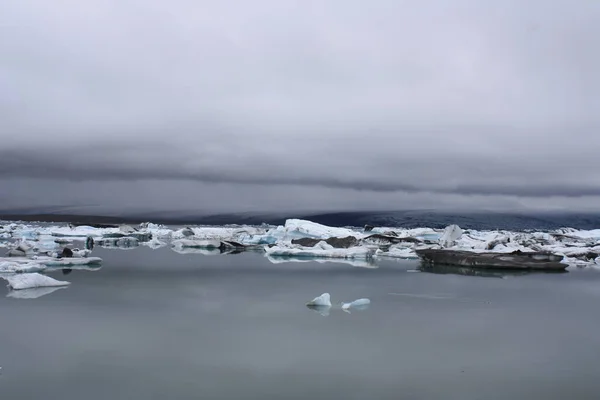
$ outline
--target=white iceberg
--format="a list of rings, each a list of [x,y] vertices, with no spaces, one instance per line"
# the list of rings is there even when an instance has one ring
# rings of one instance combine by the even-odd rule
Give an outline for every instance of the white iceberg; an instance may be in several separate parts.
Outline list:
[[[407,259],[417,259],[419,258],[414,249],[415,248],[398,245],[392,245],[387,251],[377,250],[376,255],[378,257],[385,257]]]
[[[46,269],[46,267],[40,264],[34,262],[30,262],[24,263],[15,262],[11,261],[0,261],[0,273],[13,273],[36,272],[40,272]]]
[[[362,238],[366,234],[353,229],[331,227],[309,221],[297,219],[287,219],[284,226],[279,226],[271,228],[262,232],[257,232],[245,234],[239,234],[236,241],[248,245],[252,244],[257,245],[270,245],[278,243],[289,242],[293,239],[303,238],[324,239],[335,237],[345,237],[352,236],[358,238]]]
[[[275,257],[282,257],[329,258],[352,259],[371,259],[375,253],[376,249],[370,247],[360,246],[349,248],[335,248],[323,241],[321,241],[314,246],[309,248],[295,245],[278,245],[271,247],[265,247],[265,251],[268,256]]]
[[[332,305],[329,293],[323,293],[323,294],[306,303],[307,306],[312,307],[331,307]]]
[[[153,236],[153,237],[150,241],[142,243],[142,245],[150,248],[154,250],[167,246],[167,243],[159,239],[155,236]]]
[[[444,232],[439,240],[440,245],[443,247],[448,247],[452,246],[455,242],[457,240],[462,236],[463,232],[461,228],[457,225],[449,225],[444,231]]]
[[[127,237],[113,238],[104,238],[98,239],[94,241],[94,245],[96,245],[104,248],[113,249],[117,249],[126,250],[135,248],[139,246],[139,240],[133,237]]]
[[[70,284],[70,282],[64,281],[59,281],[44,275],[37,273],[28,273],[26,274],[18,274],[11,276],[4,276],[4,279],[8,281],[8,286],[14,290],[18,290],[35,288],[44,287],[53,287],[66,286]]]
[[[347,311],[345,312],[350,312],[350,309],[363,310],[369,307],[370,303],[371,303],[370,299],[366,298],[361,298],[348,303],[342,303],[342,307],[341,305],[342,310]]]
[[[97,228],[89,226],[75,226],[77,227],[65,226],[59,227],[55,226],[55,227],[44,228],[40,229],[40,233],[44,234],[48,234],[55,237],[71,238],[100,237],[107,235],[116,234],[120,234],[122,233],[119,228]]]
[[[0,258],[0,262],[12,262],[22,264],[35,263],[50,267],[71,266],[94,265],[101,265],[102,259],[98,257],[74,258],[57,258],[46,256],[34,256],[30,258],[19,257]]]
[[[221,240],[217,239],[180,239],[172,242],[173,247],[178,248],[193,248],[214,249],[218,249],[221,245]]]
[[[170,247],[175,252],[181,254],[199,254],[209,256],[214,256],[223,254],[220,249],[216,248],[206,248],[186,247]]]
[[[225,240],[230,240],[238,242],[242,242],[241,238],[246,238],[255,235],[260,235],[265,233],[266,229],[249,226],[226,226],[222,227],[206,226],[199,227],[187,227],[173,232],[172,237],[174,239],[186,239],[196,240],[201,239],[216,240],[220,241]]]
[[[331,237],[342,237],[353,236],[358,238],[365,235],[361,232],[346,228],[341,228],[331,227],[306,220],[294,219],[287,219],[283,231],[289,236],[320,238],[325,239]],[[278,231],[281,227],[276,228]]]

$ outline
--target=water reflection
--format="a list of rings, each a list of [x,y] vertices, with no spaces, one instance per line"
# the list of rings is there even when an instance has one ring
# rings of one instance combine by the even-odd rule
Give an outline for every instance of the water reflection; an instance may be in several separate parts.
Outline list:
[[[34,288],[19,290],[10,290],[6,297],[18,299],[36,299],[62,289],[67,289],[66,285],[61,287],[42,287]]]
[[[375,269],[379,267],[373,260],[355,259],[329,258],[320,258],[322,259],[314,258],[303,257],[285,256],[275,256],[269,255],[265,257],[273,264],[290,263],[331,263],[346,264],[354,267]]]
[[[471,276],[491,278],[501,278],[501,279],[514,276],[521,276],[535,274],[556,274],[569,273],[565,270],[555,271],[516,270],[486,269],[458,266],[444,265],[433,265],[425,262],[421,262],[418,268],[418,271],[435,274],[450,274],[466,276]]]

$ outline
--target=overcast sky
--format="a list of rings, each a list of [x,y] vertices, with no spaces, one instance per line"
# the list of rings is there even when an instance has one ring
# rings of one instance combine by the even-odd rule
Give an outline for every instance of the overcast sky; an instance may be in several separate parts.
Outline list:
[[[301,0],[206,1],[192,0],[2,0],[0,10],[0,208],[65,205],[104,210],[132,209],[222,211],[321,209],[406,209],[423,208],[600,210],[600,2],[596,0],[509,0],[497,1],[465,0]]]

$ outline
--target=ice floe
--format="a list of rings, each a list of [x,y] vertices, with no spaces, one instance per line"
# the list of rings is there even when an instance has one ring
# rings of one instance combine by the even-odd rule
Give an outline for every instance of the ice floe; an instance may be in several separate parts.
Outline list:
[[[443,247],[451,247],[462,235],[463,231],[459,226],[455,225],[449,225],[444,231],[439,241],[440,245]]]
[[[271,257],[296,257],[317,258],[321,257],[328,258],[353,259],[371,259],[375,253],[376,249],[364,246],[360,246],[349,248],[335,248],[322,240],[313,247],[305,247],[294,245],[278,245],[265,248],[266,254]]]
[[[370,303],[371,303],[370,299],[366,298],[361,298],[348,303],[342,303],[341,307],[344,311],[348,312],[352,309],[359,310],[363,310],[369,307]]]
[[[3,276],[4,279],[8,281],[9,287],[14,290],[19,290],[36,288],[43,287],[53,287],[66,286],[70,284],[70,282],[64,281],[60,281],[38,273],[28,273],[24,274],[17,274],[10,276]]]
[[[178,248],[193,248],[214,249],[221,247],[221,240],[217,239],[180,239],[172,242],[173,247]]]
[[[291,261],[326,259],[349,260],[375,260],[384,258],[415,259],[417,249],[442,249],[482,252],[511,253],[515,251],[528,252],[548,252],[563,256],[563,262],[572,266],[600,265],[600,229],[584,230],[565,228],[542,232],[527,232],[463,229],[453,224],[444,229],[423,228],[407,229],[400,227],[337,228],[299,219],[289,219],[281,226],[243,226],[239,225],[170,227],[145,222],[137,226],[126,225],[116,226],[76,226],[63,224],[3,223],[0,229],[1,247],[7,247],[10,257],[31,259],[48,254],[60,254],[60,246],[76,241],[91,241],[92,245],[85,248],[91,251],[94,241],[99,247],[116,248],[134,248],[142,245],[152,248],[168,246],[179,253],[202,253],[209,249],[211,255],[261,248],[270,261],[286,256]],[[87,254],[73,252],[76,258],[94,259]],[[59,261],[63,265],[69,261]]]
[[[18,257],[0,258],[0,263],[5,262],[10,262],[23,265],[34,263],[49,267],[78,266],[100,265],[102,261],[100,257],[72,258],[59,258],[44,256],[34,256],[30,258]]]
[[[306,303],[307,306],[320,306],[331,307],[332,305],[331,301],[331,297],[329,293],[324,293],[319,296]]]
[[[324,293],[305,304],[307,307],[317,312],[323,316],[329,316],[331,309],[340,309],[348,313],[352,310],[364,310],[368,308],[371,302],[369,298],[362,298],[346,303],[342,302],[339,306],[334,307],[331,301],[331,297],[329,293]]]
[[[47,268],[45,266],[30,260],[24,263],[17,262],[11,261],[0,261],[0,273],[17,273],[36,272],[40,272]]]

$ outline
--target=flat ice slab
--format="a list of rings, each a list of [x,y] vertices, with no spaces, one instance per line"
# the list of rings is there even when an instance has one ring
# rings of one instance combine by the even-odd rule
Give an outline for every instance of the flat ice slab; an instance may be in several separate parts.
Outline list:
[[[217,239],[182,239],[178,240],[172,241],[172,245],[176,248],[193,248],[214,249],[221,247],[221,241]]]
[[[342,303],[342,310],[349,312],[351,310],[349,309],[363,310],[369,307],[370,303],[371,303],[370,299],[366,298],[361,298],[348,303]]]
[[[308,248],[297,246],[281,246],[265,247],[265,251],[268,256],[275,257],[288,257],[321,258],[359,259],[369,259],[373,257],[375,250],[368,247],[356,247],[345,249],[337,249],[323,242],[321,242],[314,247]]]
[[[40,264],[30,261],[26,263],[13,262],[12,261],[0,261],[0,273],[16,273],[35,272],[39,272],[43,271],[46,267]]]
[[[70,282],[64,281],[59,281],[44,275],[37,273],[28,273],[26,274],[17,274],[10,276],[4,276],[3,278],[8,281],[8,286],[14,290],[19,290],[36,288],[45,287],[57,287],[66,286],[70,284]]]
[[[43,265],[49,267],[73,266],[96,265],[101,265],[102,259],[98,257],[83,257],[79,258],[75,257],[71,258],[57,258],[45,256],[34,256],[30,258],[24,257],[18,257],[0,258],[0,263],[4,261],[22,264],[34,263]]]
[[[307,306],[320,307],[331,307],[332,303],[331,305],[330,294],[328,293],[323,293],[323,294],[317,297],[310,301],[306,304]]]

